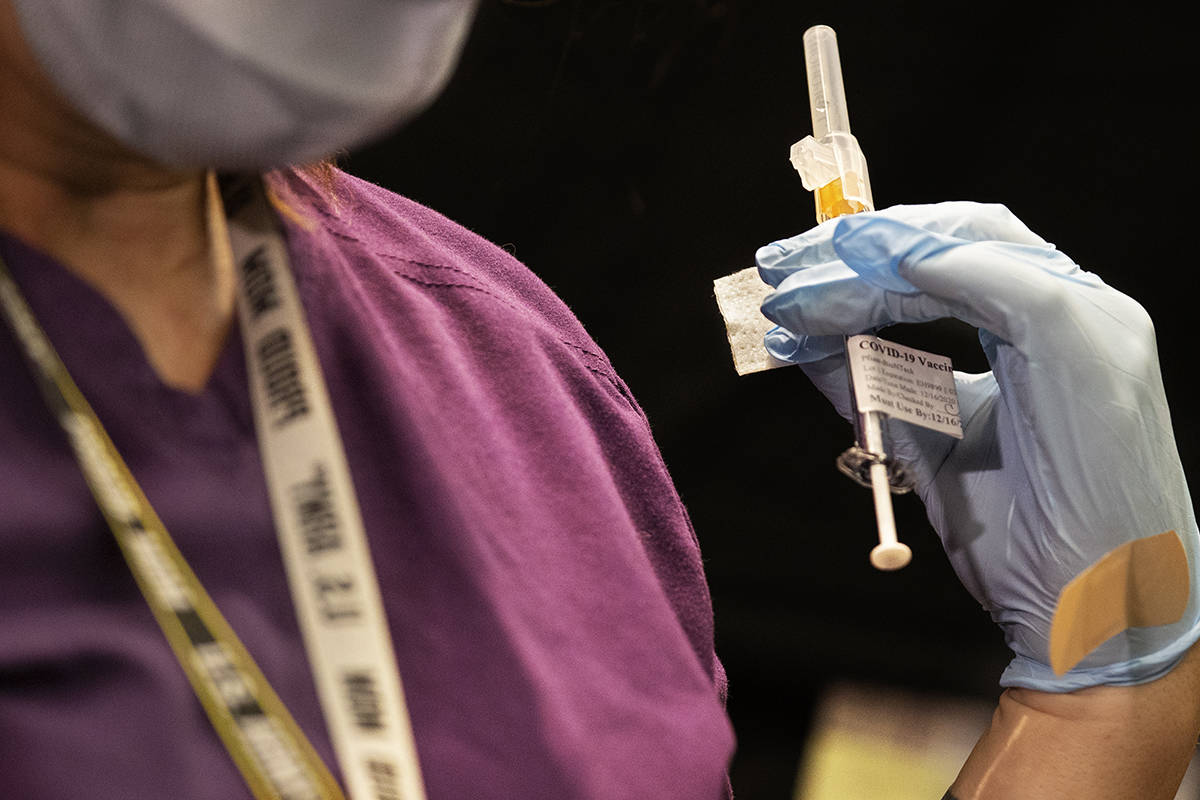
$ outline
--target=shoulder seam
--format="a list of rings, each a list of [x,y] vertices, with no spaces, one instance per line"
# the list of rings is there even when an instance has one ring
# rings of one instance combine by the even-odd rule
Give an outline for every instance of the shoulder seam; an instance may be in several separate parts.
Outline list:
[[[393,268],[391,273],[405,280],[429,288],[466,289],[479,292],[524,315],[525,311],[506,299],[478,284],[470,273],[455,266],[425,262],[367,248],[371,255],[383,260],[408,264],[425,269],[450,271],[463,277],[466,282],[446,281],[430,281]],[[583,364],[587,370],[606,379],[635,413],[644,418],[643,414],[624,383],[616,376],[603,355],[556,335],[558,343],[587,356],[595,365]],[[313,209],[327,221],[320,227],[328,234],[338,239],[366,247],[360,238],[338,229],[346,227],[343,219],[316,205]]]
[[[581,353],[598,362],[600,366],[584,364],[585,369],[606,379],[633,410],[638,411],[638,407],[621,381],[609,370],[603,357],[588,349],[560,337],[555,337],[557,342]],[[507,300],[473,283],[445,281],[430,281],[396,270],[392,270],[394,275],[412,283],[430,288],[466,289],[476,291],[488,296],[519,312],[523,311]],[[438,267],[438,265],[420,264],[420,262],[411,262],[430,267]],[[444,268],[454,270],[453,266]]]

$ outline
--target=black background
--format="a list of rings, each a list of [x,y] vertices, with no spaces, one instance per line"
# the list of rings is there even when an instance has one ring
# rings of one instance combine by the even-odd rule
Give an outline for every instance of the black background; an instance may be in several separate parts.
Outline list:
[[[459,68],[443,96],[416,122],[341,159],[347,169],[431,206],[511,251],[560,294],[607,353],[646,411],[701,540],[715,605],[718,650],[731,677],[729,709],[740,739],[732,776],[739,800],[789,797],[810,711],[821,687],[836,679],[864,680],[924,691],[994,698],[1007,653],[988,617],[957,583],[915,498],[898,501],[898,523],[916,558],[900,573],[878,574],[866,562],[875,532],[869,494],[835,472],[833,461],[852,434],[795,368],[737,378],[712,294],[712,279],[752,264],[756,247],[812,227],[814,204],[786,159],[790,144],[810,132],[801,35],[810,24],[830,24],[838,32],[852,126],[867,156],[877,206],[959,199],[1001,202],[1078,262],[1144,303],[1156,321],[1164,373],[1185,466],[1192,470],[1200,453],[1188,413],[1194,280],[1192,203],[1194,129],[1190,124],[1196,47],[1181,20],[1153,9],[1046,3],[1033,9],[1001,4],[847,4],[720,0],[484,0]],[[986,369],[973,332],[952,322],[892,336],[951,355],[960,369]]]

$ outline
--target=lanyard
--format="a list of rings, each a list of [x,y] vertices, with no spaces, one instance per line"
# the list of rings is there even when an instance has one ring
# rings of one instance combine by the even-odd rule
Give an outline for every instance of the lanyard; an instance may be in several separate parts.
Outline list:
[[[288,262],[286,246],[258,176],[221,178],[221,198],[216,196],[216,179],[209,175],[209,225],[214,243],[228,240],[236,273],[238,314],[243,334],[257,432],[273,513],[294,604],[326,723],[351,800],[425,800],[411,729],[381,599],[340,436]],[[257,800],[345,800],[342,791],[190,569],[37,322],[4,264],[0,259],[0,307],[21,344],[47,403],[67,435],[85,478],[139,586],[212,723]]]

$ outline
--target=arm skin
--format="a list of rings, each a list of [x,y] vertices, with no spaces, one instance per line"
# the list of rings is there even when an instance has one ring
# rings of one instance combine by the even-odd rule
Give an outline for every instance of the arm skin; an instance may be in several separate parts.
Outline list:
[[[1196,645],[1170,673],[1150,683],[1127,687],[1097,687],[1061,695],[1025,689],[1007,689],[1001,696],[991,724],[969,756],[951,790],[959,800],[1172,800],[1195,749],[1200,728],[1200,645]]]

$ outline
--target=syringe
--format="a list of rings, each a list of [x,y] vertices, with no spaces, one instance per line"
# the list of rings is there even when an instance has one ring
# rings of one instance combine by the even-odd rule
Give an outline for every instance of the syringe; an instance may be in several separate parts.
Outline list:
[[[817,221],[821,222],[846,214],[874,210],[866,163],[861,148],[850,130],[836,36],[831,27],[819,25],[809,28],[803,35],[813,133],[792,146],[789,158],[801,176],[805,188],[814,192]],[[884,414],[877,411],[859,412],[852,385],[850,390],[856,443],[838,458],[839,469],[859,483],[872,489],[880,543],[871,551],[870,562],[880,570],[895,570],[907,565],[911,559],[911,549],[898,540],[890,494],[908,492],[913,486],[902,464],[888,454],[884,434]]]

